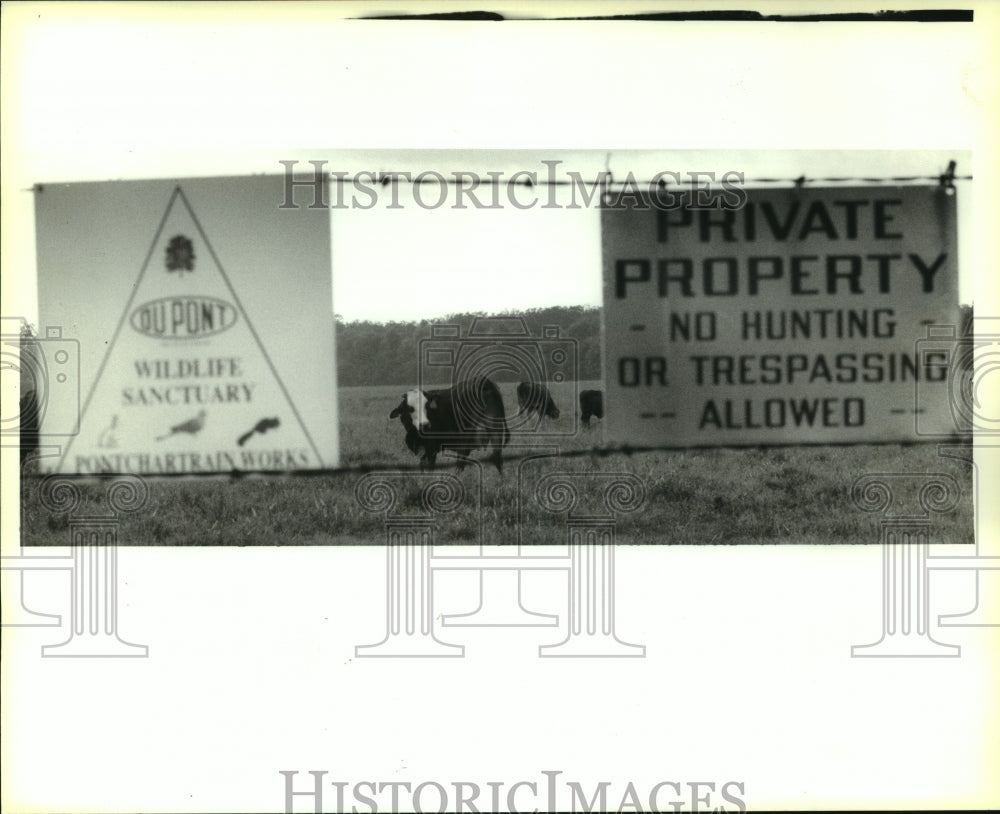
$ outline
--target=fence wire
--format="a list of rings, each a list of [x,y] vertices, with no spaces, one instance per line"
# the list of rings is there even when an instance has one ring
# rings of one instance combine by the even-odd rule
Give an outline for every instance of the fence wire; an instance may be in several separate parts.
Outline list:
[[[973,174],[957,175],[950,171],[934,175],[876,176],[835,176],[813,177],[808,176],[745,178],[740,183],[744,185],[759,184],[781,184],[790,187],[802,187],[808,184],[823,183],[837,183],[892,184],[928,182],[950,187],[955,181],[973,181]],[[524,172],[518,172],[503,180],[503,186],[544,187],[568,187],[604,184],[615,187],[638,186],[646,188],[665,187],[689,188],[691,182],[668,181],[663,178],[640,180],[626,176],[627,180],[616,180],[613,171],[606,170],[603,178],[589,179],[541,179],[515,178]],[[392,183],[404,183],[415,186],[430,185],[465,186],[470,173],[460,172],[443,173],[434,171],[434,178],[424,178],[430,172],[421,172],[410,178],[400,178],[401,170],[379,170],[350,176],[338,173],[329,179],[332,183],[351,184],[362,182],[386,186]],[[294,179],[297,183],[306,183],[306,176],[299,176]],[[499,185],[500,181],[487,176],[494,183]],[[477,176],[477,180],[487,180]]]
[[[887,446],[912,447],[929,445],[964,446],[971,448],[971,439],[957,435],[954,440],[944,441],[940,438],[905,440],[853,442],[797,442],[737,445],[706,444],[702,445],[605,445],[561,451],[555,449],[556,445],[542,442],[535,446],[524,444],[514,446],[523,454],[504,454],[504,462],[512,462],[542,456],[563,459],[590,458],[604,458],[621,455],[627,457],[652,453],[677,453],[714,450],[723,451],[759,451],[806,447],[815,448],[842,448],[862,446]],[[111,471],[96,473],[58,473],[59,477],[74,480],[98,482],[127,475],[133,475],[148,479],[224,479],[234,481],[249,478],[301,478],[334,477],[354,474],[359,475],[388,470],[404,473],[425,471],[418,462],[395,462],[382,461],[342,466],[279,470],[256,469],[250,470],[166,472],[148,473],[128,471]],[[462,465],[492,465],[491,458],[478,458],[470,456],[463,461],[458,454],[450,454],[445,463],[437,463],[433,471],[454,469]],[[35,481],[54,476],[56,472],[26,471],[22,468],[22,481]],[[28,458],[27,465],[42,458]]]

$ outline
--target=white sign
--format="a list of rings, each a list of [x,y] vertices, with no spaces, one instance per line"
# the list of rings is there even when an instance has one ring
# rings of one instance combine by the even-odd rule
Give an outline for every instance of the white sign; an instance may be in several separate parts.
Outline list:
[[[301,469],[334,466],[338,463],[329,212],[307,209],[281,210],[282,178],[259,177],[48,185],[36,189],[40,321],[61,329],[60,352],[72,351],[64,367],[80,379],[79,432],[57,438],[67,405],[41,414],[43,442],[62,444],[57,470],[77,473],[127,472],[155,474]],[[38,343],[44,353],[48,339]]]
[[[955,192],[942,187],[874,187],[862,188],[751,190],[730,189],[693,206],[691,196],[630,199],[602,210],[607,437],[614,443],[682,446],[899,441],[946,434],[953,425],[948,405],[948,355],[937,342],[931,353],[919,346],[930,326],[958,321]]]

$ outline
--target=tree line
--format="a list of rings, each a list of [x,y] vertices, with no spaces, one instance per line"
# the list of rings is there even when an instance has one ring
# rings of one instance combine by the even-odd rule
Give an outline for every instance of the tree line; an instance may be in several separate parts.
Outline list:
[[[430,339],[432,325],[456,325],[460,327],[462,337],[467,337],[475,320],[482,317],[523,318],[531,337],[542,338],[545,326],[559,326],[559,338],[575,340],[578,359],[580,380],[596,380],[602,378],[601,361],[601,309],[597,307],[571,306],[553,306],[516,313],[488,314],[481,312],[452,314],[439,319],[404,322],[343,321],[339,316],[335,319],[336,328],[338,384],[342,386],[409,385],[418,382],[420,341]],[[959,335],[969,335],[972,329],[973,309],[971,305],[961,305]],[[443,384],[450,381],[450,371],[440,369],[438,378],[434,376],[434,370],[425,365],[423,381]],[[497,381],[516,381],[520,378],[517,373],[496,375]],[[540,339],[543,347],[546,339]]]
[[[463,339],[468,336],[475,320],[482,317],[499,318],[504,322],[490,326],[490,336],[509,335],[516,338],[516,334],[501,334],[499,329],[505,326],[516,327],[516,318],[522,318],[531,337],[537,339],[543,350],[548,342],[570,339],[575,341],[580,380],[601,379],[600,307],[553,306],[514,313],[488,314],[481,312],[452,314],[438,319],[415,322],[379,322],[365,321],[347,322],[336,318],[336,343],[338,384],[342,386],[406,385],[415,384],[418,378],[420,361],[420,341],[430,339],[432,325],[458,325]],[[443,368],[439,370],[440,376],[434,378],[434,368],[424,365],[424,381],[443,383],[450,381],[450,373]],[[550,326],[559,327],[558,340],[544,339],[543,329]],[[516,381],[520,378],[515,371],[506,376],[501,373],[494,377],[499,381]],[[456,338],[452,343],[457,347],[462,340]]]

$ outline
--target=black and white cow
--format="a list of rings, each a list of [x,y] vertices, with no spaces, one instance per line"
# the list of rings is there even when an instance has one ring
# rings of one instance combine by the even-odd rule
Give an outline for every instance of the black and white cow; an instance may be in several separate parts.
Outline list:
[[[560,414],[545,384],[534,382],[520,382],[517,387],[517,397],[520,411],[526,414],[536,412],[541,416],[553,419],[558,419]]]
[[[433,469],[437,454],[443,449],[452,449],[465,459],[473,449],[492,447],[491,459],[498,470],[502,472],[502,447],[510,440],[501,393],[493,382],[485,378],[477,378],[461,382],[448,389],[424,391],[413,389],[404,394],[401,402],[390,414],[390,419],[399,417],[406,432],[405,443],[412,453],[421,456],[421,469]],[[463,466],[465,461],[460,458],[459,467]]]
[[[579,395],[581,419],[582,423],[589,425],[590,418],[593,416],[603,420],[604,415],[603,394],[601,390],[582,390]]]

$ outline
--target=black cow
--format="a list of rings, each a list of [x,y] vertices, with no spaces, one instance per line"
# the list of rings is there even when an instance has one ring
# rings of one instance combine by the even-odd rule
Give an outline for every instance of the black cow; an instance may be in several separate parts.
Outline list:
[[[517,387],[517,397],[520,410],[527,415],[535,411],[541,416],[553,419],[558,419],[560,414],[546,386],[536,382],[520,382]]]
[[[32,389],[24,393],[19,399],[20,435],[20,461],[22,468],[27,459],[37,452],[39,444],[39,434],[40,414],[37,390]]]
[[[443,449],[453,449],[466,459],[472,450],[492,446],[493,452],[491,459],[498,470],[502,473],[502,447],[510,440],[501,393],[493,382],[483,377],[461,382],[449,389],[423,391],[414,389],[404,394],[401,402],[390,414],[390,419],[398,417],[406,431],[405,443],[412,453],[421,456],[421,469],[433,469],[437,454]],[[464,466],[464,460],[460,459],[459,466]]]
[[[588,426],[591,416],[604,420],[603,392],[599,390],[582,390],[579,396],[581,416],[581,421]]]

